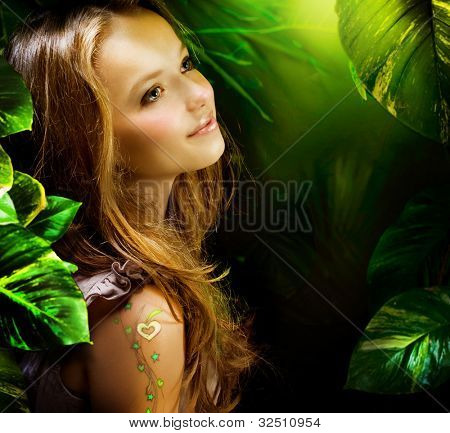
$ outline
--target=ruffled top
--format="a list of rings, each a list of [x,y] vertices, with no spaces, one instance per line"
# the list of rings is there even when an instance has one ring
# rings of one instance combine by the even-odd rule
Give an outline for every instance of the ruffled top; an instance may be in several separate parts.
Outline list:
[[[88,401],[68,390],[61,378],[60,371],[61,365],[57,358],[66,351],[67,347],[61,347],[61,354],[48,351],[31,351],[24,354],[19,362],[20,367],[27,383],[27,394],[32,412],[91,412],[90,406]],[[75,273],[74,279],[82,292],[88,306],[98,297],[111,300],[127,296],[134,290],[144,285],[149,279],[145,271],[128,260],[124,263],[113,262],[110,270],[88,277]]]
[[[141,286],[148,282],[149,278],[145,271],[128,260],[121,265],[118,261],[112,263],[110,270],[90,277],[88,277],[75,273],[74,278],[77,284],[83,293],[85,299],[88,307],[98,296],[109,300],[113,300],[130,294],[131,290]]]

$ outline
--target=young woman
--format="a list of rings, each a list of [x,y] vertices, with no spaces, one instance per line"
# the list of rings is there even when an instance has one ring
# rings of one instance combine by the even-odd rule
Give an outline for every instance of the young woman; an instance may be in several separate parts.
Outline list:
[[[220,211],[230,203],[223,189],[223,179],[236,179],[232,163],[241,161],[238,149],[224,127],[218,123],[213,89],[209,81],[198,71],[190,48],[192,35],[169,11],[161,1],[129,1],[81,2],[68,9],[47,10],[29,17],[11,38],[5,53],[7,60],[22,76],[32,95],[34,104],[33,141],[40,147],[33,175],[44,184],[47,193],[65,196],[83,203],[68,233],[53,246],[60,257],[76,264],[80,270],[74,276],[87,301],[92,344],[81,344],[60,350],[26,354],[20,366],[30,382],[29,395],[35,411],[156,412],[227,412],[235,408],[240,399],[242,378],[261,357],[249,341],[249,327],[232,304],[233,299],[221,282],[229,271],[214,276],[217,265],[208,264],[204,244],[206,234],[215,224]]]

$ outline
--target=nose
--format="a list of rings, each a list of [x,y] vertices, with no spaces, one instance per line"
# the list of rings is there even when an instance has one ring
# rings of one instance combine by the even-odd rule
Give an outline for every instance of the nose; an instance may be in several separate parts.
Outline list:
[[[210,105],[209,102],[212,96],[213,90],[211,85],[208,80],[204,79],[199,80],[191,82],[191,90],[188,96],[188,100],[187,105],[188,110],[195,112],[200,110],[206,106]]]

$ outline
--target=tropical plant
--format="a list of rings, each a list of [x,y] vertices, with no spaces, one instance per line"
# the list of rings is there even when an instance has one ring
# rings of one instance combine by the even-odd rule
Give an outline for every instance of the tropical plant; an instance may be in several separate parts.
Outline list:
[[[450,184],[422,191],[407,203],[397,222],[386,230],[378,242],[369,265],[368,279],[373,291],[376,305],[384,302],[367,326],[352,355],[346,387],[366,391],[384,393],[411,393],[438,386],[450,378]]]
[[[52,249],[51,244],[61,238],[71,223],[81,203],[57,196],[46,196],[42,184],[27,174],[13,169],[12,161],[0,145],[0,409],[11,411],[29,411],[24,390],[25,383],[13,354],[15,350],[39,350],[83,342],[90,342],[86,305],[82,294],[71,275],[78,269],[75,265],[60,259]],[[32,104],[30,95],[21,78],[1,56],[0,63],[0,73],[2,78],[0,86],[0,136],[4,137],[32,128]]]
[[[434,0],[424,2],[419,0],[404,2],[388,2],[377,0],[369,2],[362,0],[336,0],[336,11],[339,17],[339,27],[342,44],[352,61],[357,75],[364,88],[384,107],[394,116],[416,131],[428,137],[446,144],[448,143],[449,101],[450,89],[449,38],[450,10],[446,2]]]
[[[9,157],[0,146],[0,164],[2,168],[2,175],[0,203],[0,346],[2,353],[0,368],[0,408],[8,407],[11,400],[17,398],[17,391],[22,386],[15,381],[17,377],[11,356],[3,349],[39,350],[83,342],[90,342],[86,305],[82,294],[71,275],[78,269],[75,265],[61,260],[51,248],[51,244],[63,235],[72,221],[81,203],[57,196],[46,197],[42,185],[36,180],[24,173],[13,170]],[[10,376],[5,372],[11,372]]]
[[[345,388],[382,393],[411,393],[438,386],[450,377],[450,287],[449,282],[450,238],[450,184],[424,190],[409,201],[395,224],[388,228],[380,238],[371,258],[367,274],[372,293],[372,310],[376,312],[366,328],[352,355]],[[368,93],[395,117],[419,133],[444,144],[448,145],[449,41],[450,8],[444,2],[434,1],[392,2],[352,0],[336,0],[336,11],[339,17],[339,28],[342,44],[350,58],[350,69],[357,88],[364,99]]]

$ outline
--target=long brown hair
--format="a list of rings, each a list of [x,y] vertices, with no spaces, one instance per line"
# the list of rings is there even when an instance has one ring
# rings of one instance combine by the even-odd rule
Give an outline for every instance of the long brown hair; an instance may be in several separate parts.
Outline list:
[[[33,97],[34,113],[32,133],[33,141],[40,144],[33,175],[42,182],[47,192],[64,196],[84,203],[65,236],[53,246],[60,257],[76,264],[81,273],[88,275],[110,268],[112,260],[128,259],[146,271],[152,281],[163,293],[175,315],[170,298],[174,297],[182,306],[186,329],[186,367],[182,386],[187,392],[188,410],[196,412],[230,412],[241,399],[242,377],[246,376],[261,357],[250,339],[252,316],[235,307],[235,299],[224,283],[230,269],[217,273],[218,264],[211,264],[205,246],[208,231],[214,227],[221,212],[230,205],[234,189],[227,195],[223,186],[224,179],[233,181],[239,177],[242,161],[238,148],[218,115],[219,124],[226,143],[224,154],[216,163],[198,171],[183,173],[176,178],[169,198],[168,215],[163,221],[154,221],[148,218],[151,203],[139,204],[137,191],[127,184],[127,173],[120,159],[119,147],[113,133],[111,110],[106,91],[95,72],[96,55],[112,16],[143,6],[159,14],[169,22],[179,37],[192,46],[193,34],[175,18],[161,0],[90,2],[65,10],[49,10],[34,14],[12,36],[5,50],[6,59],[22,76]],[[212,360],[219,381],[213,397],[207,392],[208,363]]]

